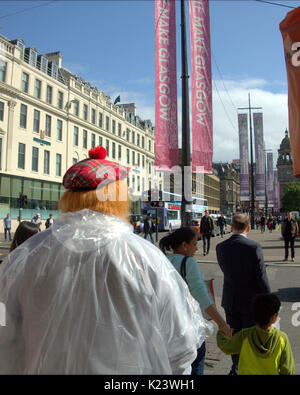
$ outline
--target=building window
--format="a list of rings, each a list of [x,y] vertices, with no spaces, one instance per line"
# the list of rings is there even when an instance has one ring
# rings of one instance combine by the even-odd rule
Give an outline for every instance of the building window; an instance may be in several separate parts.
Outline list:
[[[112,158],[115,159],[116,155],[116,147],[115,142],[112,142]]]
[[[4,102],[0,102],[0,121],[3,121],[4,119]]]
[[[88,106],[85,104],[83,104],[83,119],[87,121],[88,117]]]
[[[130,131],[127,127],[126,132],[126,139],[129,143],[129,139]]]
[[[137,133],[137,146],[140,146],[140,134]]]
[[[135,151],[132,151],[132,164],[134,167],[135,163]]]
[[[0,169],[2,169],[2,138],[0,138]]]
[[[37,79],[36,78],[35,82],[34,97],[38,99],[42,98],[41,97],[41,81]]]
[[[95,148],[95,135],[96,134],[92,133],[91,138],[91,144],[92,148]]]
[[[35,67],[36,65],[37,59],[37,55],[36,51],[34,51],[31,47],[29,50],[29,64]]]
[[[33,131],[39,133],[40,127],[40,111],[36,110],[34,110],[34,114],[33,127]]]
[[[45,129],[45,136],[50,137],[51,137],[51,116],[50,116],[46,114]]]
[[[63,109],[63,92],[59,91],[58,92],[57,101],[57,105],[59,109]]]
[[[78,146],[78,140],[79,130],[77,126],[74,126],[73,142],[74,147],[75,146]]]
[[[74,158],[72,158],[72,163],[73,165],[77,163],[78,162],[77,158],[72,157]]]
[[[46,150],[44,152],[44,174],[49,174],[50,172],[50,151]]]
[[[98,124],[101,129],[103,126],[103,114],[99,112],[99,117]]]
[[[121,125],[122,124],[118,123],[118,135],[120,138],[122,133],[121,132]]]
[[[106,131],[109,131],[109,118],[110,117],[106,116]]]
[[[86,149],[87,149],[87,130],[83,130],[83,148]]]
[[[0,60],[0,80],[1,82],[5,82],[6,79],[6,75],[7,63]]]
[[[74,103],[73,112],[74,110],[74,115],[77,116],[79,115],[79,102],[80,101],[76,100],[72,103]]]
[[[137,156],[137,164],[139,168],[140,165],[140,153],[138,153]]]
[[[145,157],[146,156],[142,155],[142,167],[145,168]]]
[[[145,148],[145,139],[143,135],[142,138],[142,148]]]
[[[132,131],[132,143],[135,144],[135,133],[136,132]]]
[[[100,147],[103,146],[103,140],[102,136],[99,136],[99,145]]]
[[[27,73],[23,72],[22,75],[22,84],[21,88],[22,92],[28,93],[29,77],[29,75]]]
[[[56,176],[61,176],[61,171],[62,155],[60,154],[56,154]]]
[[[137,191],[140,192],[140,176],[137,176]]]
[[[118,160],[121,160],[122,156],[122,149],[121,145],[118,145]]]
[[[27,122],[27,106],[23,104],[21,104],[20,115],[20,127],[25,128],[26,128]]]
[[[151,152],[151,140],[149,140],[148,144],[149,142],[148,147],[149,151]]]
[[[56,138],[57,140],[62,141],[62,120],[58,119],[57,118],[57,123]]]
[[[110,156],[110,151],[109,153],[110,148],[110,144],[108,138],[106,141],[106,150],[107,156]]]
[[[23,169],[25,169],[25,144],[21,143],[19,143],[18,154],[18,168]]]
[[[52,94],[53,90],[51,86],[47,85],[46,96],[46,101],[48,104],[52,104]]]
[[[95,109],[92,109],[91,116],[91,121],[94,125],[96,122],[96,113]]]
[[[38,163],[39,149],[36,147],[32,147],[32,171],[34,171],[38,172]]]
[[[129,149],[126,149],[126,154],[127,164],[130,164],[130,156]]]
[[[114,120],[112,120],[112,133],[115,134],[116,132],[116,121]]]

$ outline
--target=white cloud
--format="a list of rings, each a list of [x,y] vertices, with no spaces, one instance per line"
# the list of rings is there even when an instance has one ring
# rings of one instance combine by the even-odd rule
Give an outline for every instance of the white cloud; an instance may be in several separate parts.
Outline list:
[[[250,92],[251,107],[262,107],[262,110],[255,110],[263,112],[263,121],[264,137],[266,149],[272,149],[274,156],[274,166],[276,165],[277,155],[277,151],[284,136],[285,129],[288,128],[288,115],[287,94],[283,93],[275,93],[266,89],[269,84],[261,79],[253,80],[231,81],[214,81],[213,88],[213,115],[214,137],[214,161],[229,161],[239,158],[239,146],[238,135],[237,108],[242,107],[248,107],[248,95]]]

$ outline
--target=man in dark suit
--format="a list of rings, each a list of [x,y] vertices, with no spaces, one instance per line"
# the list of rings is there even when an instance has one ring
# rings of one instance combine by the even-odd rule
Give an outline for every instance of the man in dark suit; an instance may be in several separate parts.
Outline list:
[[[250,230],[249,221],[249,217],[244,214],[236,214],[232,220],[232,236],[228,239],[218,244],[216,248],[218,262],[224,275],[222,302],[221,304],[225,311],[226,316],[226,320],[230,327],[234,329],[234,333],[242,329],[256,325],[252,317],[250,311],[252,301],[255,295],[261,293],[267,293],[271,292],[264,262],[263,253],[260,244],[247,238],[247,234]],[[232,360],[233,364],[229,374],[233,375],[237,374],[238,362],[239,355],[232,355]]]

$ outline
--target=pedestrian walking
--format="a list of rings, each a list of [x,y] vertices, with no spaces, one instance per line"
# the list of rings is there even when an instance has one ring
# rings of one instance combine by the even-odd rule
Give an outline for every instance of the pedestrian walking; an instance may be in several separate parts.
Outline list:
[[[12,240],[11,233],[11,220],[9,212],[6,217],[5,217],[3,221],[4,223],[4,234],[5,242],[7,239],[7,234],[8,234],[10,242]]]
[[[217,259],[224,276],[223,291],[221,304],[225,311],[226,319],[229,326],[234,329],[234,333],[251,326],[255,325],[250,310],[251,302],[256,294],[261,293],[270,293],[270,288],[269,283],[264,262],[263,253],[260,244],[247,238],[247,233],[250,231],[249,218],[246,214],[237,214],[233,217],[232,224],[232,236],[228,239],[218,244],[216,248]],[[236,375],[238,366],[238,355],[232,355],[232,367],[229,375]]]
[[[255,297],[252,308],[253,315],[256,325],[249,328],[243,329],[230,338],[228,338],[219,330],[217,334],[217,344],[222,351],[227,354],[239,354],[238,375],[295,375],[295,367],[293,355],[290,343],[287,334],[273,326],[278,318],[281,302],[275,294],[260,294]]]
[[[17,228],[12,241],[10,248],[10,252],[11,252],[23,243],[29,238],[34,235],[40,232],[40,228],[36,225],[31,222],[27,221],[22,221]]]
[[[218,227],[219,225],[221,238],[223,238],[224,232],[224,228],[226,225],[226,221],[223,215],[222,213],[218,218],[217,223]]]
[[[148,233],[151,241],[153,245],[154,244],[153,233],[155,229],[154,224],[153,218],[152,217],[152,213],[148,214],[145,220],[144,225],[144,239],[147,239]]]
[[[261,233],[265,232],[265,228],[266,220],[265,215],[263,214],[260,219],[261,231]]]
[[[198,238],[195,232],[189,227],[183,227],[164,237],[160,241],[159,246],[165,255],[167,251],[172,251],[173,253],[166,256],[178,272],[179,272],[186,282],[192,295],[198,302],[203,313],[206,313],[211,319],[215,321],[221,331],[222,331],[228,336],[230,336],[231,332],[230,328],[222,317],[208,293],[204,280],[204,274],[200,269],[196,261],[193,257],[198,248],[197,246]],[[204,367],[206,348],[205,341],[197,351],[197,357],[192,365],[192,375],[204,375]]]
[[[42,223],[40,218],[40,214],[38,213],[33,217],[31,222],[37,226],[38,226],[38,227],[41,231],[41,227]]]
[[[208,255],[210,248],[210,240],[212,235],[214,231],[214,224],[212,219],[209,215],[209,211],[207,209],[205,212],[205,216],[201,218],[200,229],[200,235],[202,236],[203,242],[203,256]]]
[[[22,246],[11,252],[0,267],[0,300],[6,307],[8,326],[0,326],[0,374],[75,374],[130,375],[177,374],[190,373],[191,365],[197,354],[196,350],[206,338],[205,322],[198,304],[191,296],[186,285],[169,261],[160,250],[134,233],[128,218],[129,204],[127,185],[127,177],[130,169],[105,159],[106,152],[104,148],[97,147],[89,151],[89,157],[71,166],[63,176],[63,185],[66,190],[59,202],[60,215],[48,230],[28,239]]]
[[[292,214],[291,212],[287,212],[287,216],[283,221],[281,227],[281,232],[284,240],[285,248],[285,253],[284,262],[288,261],[289,251],[289,245],[291,249],[291,261],[295,263],[295,250],[294,245],[295,239],[299,231],[298,225],[297,221],[293,219]]]
[[[46,220],[45,225],[45,226],[47,230],[52,224],[53,226],[54,221],[53,218],[53,214],[49,214],[49,218]]]

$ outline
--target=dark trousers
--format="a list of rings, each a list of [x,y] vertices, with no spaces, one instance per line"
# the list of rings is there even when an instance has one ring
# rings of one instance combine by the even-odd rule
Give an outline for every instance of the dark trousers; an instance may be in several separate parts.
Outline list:
[[[4,232],[5,238],[6,241],[7,239],[7,234],[8,232],[10,242],[11,240],[11,229],[9,228],[5,228]]]
[[[203,253],[207,255],[209,253],[210,245],[210,241],[211,235],[207,235],[203,234],[202,236],[203,240]]]
[[[234,329],[233,334],[234,334],[244,328],[247,328],[255,325],[255,323],[251,316],[251,315],[250,311],[234,311],[225,309],[226,321],[229,326]],[[233,354],[231,355],[232,361],[232,365],[231,370],[229,374],[232,375],[236,375],[238,374],[238,370],[239,354]]]
[[[291,248],[291,258],[293,259],[295,257],[295,253],[294,248],[295,237],[284,237],[285,249],[285,259],[287,259],[289,254],[289,244]]]
[[[197,351],[197,356],[193,363],[192,364],[192,368],[191,375],[204,375],[205,358],[206,350],[206,346],[205,341],[204,341],[200,348]]]
[[[224,234],[224,227],[222,226],[220,226],[220,234],[222,238]]]

